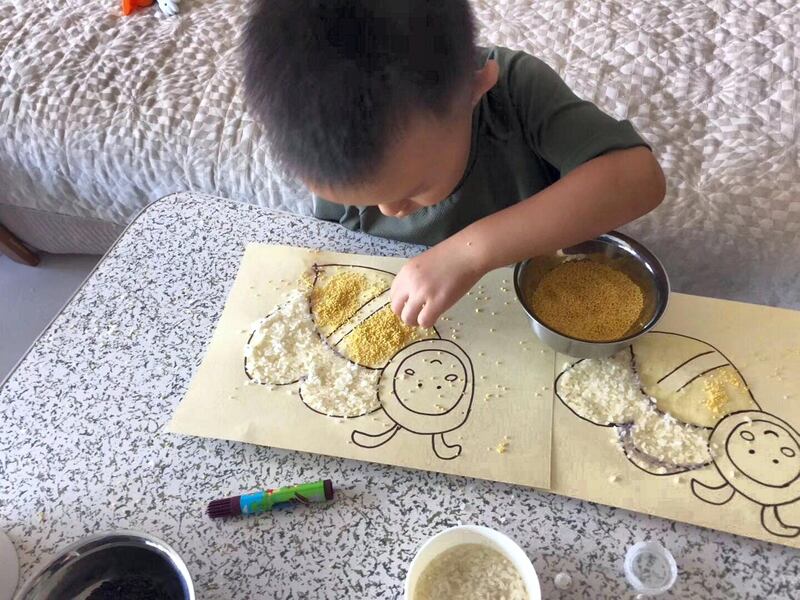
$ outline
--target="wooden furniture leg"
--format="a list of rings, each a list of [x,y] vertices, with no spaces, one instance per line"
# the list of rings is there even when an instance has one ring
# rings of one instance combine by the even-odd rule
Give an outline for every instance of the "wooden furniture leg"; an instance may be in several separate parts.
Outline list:
[[[40,260],[38,255],[30,250],[12,233],[0,223],[0,253],[4,254],[13,260],[20,263],[31,266],[37,266]]]

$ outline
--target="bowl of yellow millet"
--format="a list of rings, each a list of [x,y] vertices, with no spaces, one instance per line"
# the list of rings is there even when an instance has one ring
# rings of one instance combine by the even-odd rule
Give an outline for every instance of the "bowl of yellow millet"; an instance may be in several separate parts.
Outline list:
[[[612,231],[592,240],[549,254],[527,259],[517,264],[514,273],[515,291],[537,337],[557,352],[580,358],[600,358],[610,356],[630,345],[633,341],[654,327],[666,310],[670,289],[669,279],[664,268],[656,256],[640,243],[624,234]]]

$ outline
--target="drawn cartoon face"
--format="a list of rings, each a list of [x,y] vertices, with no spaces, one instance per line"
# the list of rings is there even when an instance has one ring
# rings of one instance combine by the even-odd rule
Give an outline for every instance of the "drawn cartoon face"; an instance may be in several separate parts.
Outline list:
[[[791,434],[781,425],[773,421],[760,419],[747,423],[741,423],[731,432],[726,441],[726,451],[733,465],[749,478],[764,485],[774,487],[785,487],[800,477],[800,446]]]
[[[447,340],[434,339],[415,342],[403,349],[394,356],[382,373],[378,385],[378,394],[382,407],[389,418],[402,428],[418,434],[436,434],[451,431],[461,426],[467,419],[472,405],[474,390],[474,375],[470,357],[456,344]]]
[[[445,350],[428,349],[419,351],[407,357],[399,364],[395,375],[394,386],[395,393],[401,403],[410,410],[425,414],[441,414],[453,408],[463,396],[467,380],[467,376],[464,364],[453,354]]]

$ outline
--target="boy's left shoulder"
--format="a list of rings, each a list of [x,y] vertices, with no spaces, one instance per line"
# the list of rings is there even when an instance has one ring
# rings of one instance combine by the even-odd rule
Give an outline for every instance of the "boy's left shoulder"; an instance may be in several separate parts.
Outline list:
[[[497,46],[487,49],[486,58],[498,62],[498,82],[484,98],[485,118],[495,135],[507,139],[515,132],[520,133],[537,155],[558,170],[562,177],[581,164],[611,151],[640,146],[648,146],[629,121],[621,120],[603,111],[591,102],[580,98],[546,62],[526,52]]]
[[[563,82],[554,69],[541,59],[525,51],[515,50],[500,46],[481,48],[485,60],[495,60],[498,65],[498,88],[504,88],[511,93],[532,93],[550,90]]]
[[[521,119],[525,120],[524,113],[528,113],[531,108],[543,109],[550,99],[571,93],[558,74],[542,60],[524,51],[511,49],[501,46],[479,47],[482,67],[489,59],[498,63],[498,78],[496,84],[484,95],[482,110],[484,118],[489,121],[490,130],[500,137],[507,137],[509,131],[518,127]]]

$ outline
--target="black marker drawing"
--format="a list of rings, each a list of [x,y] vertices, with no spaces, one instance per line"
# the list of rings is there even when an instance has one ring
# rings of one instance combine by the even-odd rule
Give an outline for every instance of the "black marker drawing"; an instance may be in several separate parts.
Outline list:
[[[779,418],[761,410],[740,371],[722,352],[707,342],[680,334],[652,331],[630,347],[607,361],[576,361],[557,376],[555,383],[556,396],[573,414],[595,425],[614,428],[622,451],[630,463],[651,475],[672,476],[713,466],[723,481],[710,484],[693,477],[690,488],[697,498],[712,505],[724,505],[738,493],[761,506],[761,523],[765,530],[779,537],[800,536],[800,528],[783,523],[777,507],[800,500],[800,437],[793,427]],[[587,391],[603,384],[586,375],[589,363],[601,369],[599,377],[628,375],[641,384],[638,393],[621,403],[594,396]],[[690,448],[683,460],[670,460],[664,456],[671,453],[669,435],[676,446]],[[643,432],[655,422],[660,427],[658,443],[649,443]],[[714,401],[716,393],[725,400],[718,405]]]
[[[415,342],[398,352],[383,370],[378,385],[378,396],[383,410],[394,424],[384,432],[373,434],[353,430],[351,440],[360,447],[369,448],[379,447],[391,440],[397,432],[403,429],[419,435],[430,435],[433,452],[441,460],[451,460],[461,455],[462,447],[457,444],[448,444],[443,435],[461,427],[469,417],[474,395],[474,373],[470,357],[454,342],[438,339],[429,339]]]
[[[243,369],[249,379],[263,385],[286,386],[299,384],[298,393],[305,406],[314,412],[331,417],[353,419],[382,410],[394,424],[386,431],[374,433],[353,430],[350,441],[363,448],[377,448],[387,443],[402,429],[421,435],[430,435],[432,450],[441,460],[451,460],[461,455],[461,445],[447,443],[443,435],[460,427],[468,418],[474,394],[474,374],[470,358],[458,344],[442,339],[435,328],[417,333],[414,339],[372,361],[360,360],[348,349],[348,339],[354,334],[364,332],[371,318],[389,306],[389,291],[394,274],[369,267],[339,264],[314,265],[308,292],[281,306],[261,320],[247,340]],[[309,354],[328,353],[337,358],[339,374],[358,380],[371,396],[365,408],[339,414],[330,414],[312,406],[312,393],[320,393],[319,386],[310,391]],[[319,290],[340,273],[354,273],[363,276],[368,285],[355,292],[358,300],[345,315],[326,327],[320,326],[319,309],[314,302],[314,290]],[[304,342],[287,344],[295,351],[279,361],[283,368],[270,371],[267,380],[254,376],[254,366],[248,356],[251,346],[264,326],[285,333],[287,322],[297,322],[290,334]],[[336,393],[327,388],[324,393]]]
[[[359,361],[348,355],[343,348],[346,344],[346,339],[378,312],[388,307],[390,302],[389,292],[395,273],[370,267],[331,263],[320,265],[316,264],[312,266],[313,277],[311,285],[312,292],[308,298],[308,311],[315,325],[315,329],[321,340],[336,353],[350,361],[364,368],[375,370],[382,370],[384,363],[372,364],[363,361]],[[362,274],[376,286],[364,293],[361,304],[341,323],[331,329],[320,326],[313,299],[313,291],[319,288],[325,279],[343,272]],[[434,329],[434,336],[439,337],[438,332]]]
[[[691,484],[692,491],[696,497],[710,504],[722,505],[729,501],[738,493],[755,503],[761,505],[761,525],[772,534],[781,537],[795,537],[800,535],[800,527],[789,525],[782,521],[778,511],[778,507],[800,500],[800,434],[790,425],[778,417],[762,411],[740,411],[728,415],[719,422],[712,432],[710,439],[711,444],[719,446],[721,453],[714,458],[714,466],[724,482],[718,485],[709,485],[693,477]]]

